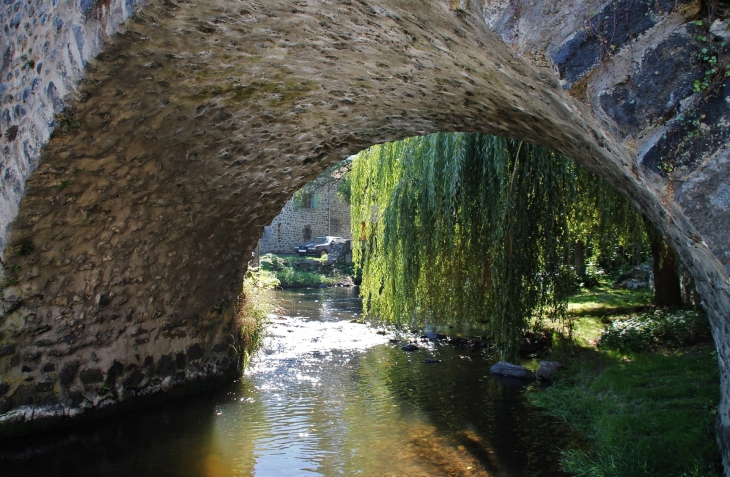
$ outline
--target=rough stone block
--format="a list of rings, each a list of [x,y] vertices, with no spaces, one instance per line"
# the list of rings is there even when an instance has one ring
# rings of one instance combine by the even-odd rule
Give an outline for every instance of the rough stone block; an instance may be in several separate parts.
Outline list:
[[[194,344],[188,348],[187,355],[188,360],[192,361],[195,360],[200,359],[203,355],[203,350],[200,344]]]
[[[7,344],[0,346],[0,357],[7,356],[11,355],[15,353],[15,345],[13,344]]]
[[[43,393],[51,391],[53,388],[53,382],[52,380],[50,381],[46,381],[38,383],[36,385],[35,391],[39,393]]]
[[[80,362],[69,362],[71,363],[66,363],[62,366],[59,377],[60,383],[63,385],[69,385],[74,379],[80,367]]]
[[[693,26],[689,26],[669,36],[653,49],[646,52],[639,63],[631,72],[627,83],[617,85],[614,89],[599,96],[601,107],[616,123],[624,134],[630,134],[644,127],[651,122],[659,121],[669,113],[675,110],[681,100],[692,94],[695,80],[702,78],[705,70],[700,63],[700,52],[703,46],[698,39]]]
[[[730,96],[730,79],[726,79],[721,85],[713,90],[704,92],[695,106],[670,122],[663,136],[640,158],[641,164],[660,174],[672,171],[674,176],[685,177],[692,173],[717,151],[725,146],[730,139],[730,105],[727,100]]]
[[[590,17],[585,28],[576,32],[552,55],[552,59],[565,83],[564,88],[568,89],[596,66],[602,57],[611,55],[617,52],[632,39],[656,25],[659,16],[672,9],[676,3],[666,1],[657,2],[653,1],[620,0],[615,2],[607,2],[602,9],[598,11]],[[686,0],[677,3],[688,3]]]
[[[563,367],[562,363],[554,361],[540,361],[540,366],[537,371],[537,377],[540,379],[548,380],[552,381],[555,373],[556,372]]]
[[[680,205],[684,207],[692,224],[700,233],[716,257],[727,267],[730,263],[730,244],[727,239],[730,235],[730,150],[726,150],[714,159],[689,177],[677,190],[675,198]]]
[[[186,357],[184,353],[177,353],[175,359],[176,368],[179,370],[183,370],[185,368],[186,362]]]
[[[125,388],[135,388],[144,380],[145,374],[138,370],[136,370],[122,382]]]
[[[506,362],[498,362],[490,368],[490,372],[493,374],[515,378],[529,380],[536,380],[536,374],[522,366],[516,365]]]
[[[103,379],[103,374],[101,370],[97,368],[92,368],[88,369],[81,370],[79,374],[80,381],[84,384],[92,384],[101,382]]]
[[[107,380],[110,382],[115,382],[116,378],[122,375],[124,371],[124,367],[121,363],[116,360],[115,359],[113,363],[110,367],[107,372]]]
[[[176,368],[175,363],[173,359],[171,354],[161,356],[158,362],[157,367],[157,374],[160,376],[171,376],[175,374]]]

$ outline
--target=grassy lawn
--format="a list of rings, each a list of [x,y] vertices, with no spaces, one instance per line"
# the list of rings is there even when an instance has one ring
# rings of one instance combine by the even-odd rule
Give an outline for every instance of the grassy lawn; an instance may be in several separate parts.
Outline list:
[[[569,336],[578,346],[596,346],[597,342],[606,326],[616,319],[644,310],[649,306],[653,297],[651,292],[643,290],[632,291],[625,289],[612,289],[607,286],[591,288],[583,288],[570,299],[568,308],[569,322]]]
[[[692,312],[655,311],[647,308],[651,296],[646,293],[601,288],[580,291],[570,303],[572,338],[559,339],[545,359],[563,362],[567,367],[559,373],[553,386],[531,393],[531,399],[549,413],[581,429],[593,444],[587,452],[566,450],[563,456],[563,468],[576,476],[717,476],[721,474],[720,456],[715,440],[714,425],[719,399],[719,380],[717,356],[708,335],[709,327],[703,315]],[[609,336],[599,339],[607,328]]]
[[[638,308],[642,308],[650,304],[653,298],[653,294],[647,290],[630,290],[623,288],[613,289],[607,286],[589,288],[583,288],[570,299],[569,306],[569,311],[571,315],[577,316],[598,314],[599,315],[613,314],[634,311]]]

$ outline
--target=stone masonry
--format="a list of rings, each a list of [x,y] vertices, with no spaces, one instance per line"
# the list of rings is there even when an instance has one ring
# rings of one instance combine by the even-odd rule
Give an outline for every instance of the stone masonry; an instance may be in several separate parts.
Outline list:
[[[600,1],[466,0],[235,0],[151,0],[140,7],[132,1],[4,0],[2,7],[2,107],[0,233],[5,234],[3,312],[0,318],[0,435],[12,435],[93,418],[127,407],[195,390],[235,376],[238,364],[235,313],[244,268],[264,229],[299,188],[329,166],[373,144],[440,131],[462,131],[504,135],[546,146],[588,167],[622,192],[663,232],[694,277],[712,325],[723,387],[717,430],[727,465],[730,460],[730,286],[725,266],[730,265],[728,146],[730,135],[730,86],[724,72],[730,61],[723,37],[727,30],[714,23],[699,0]]]
[[[265,229],[263,237],[259,241],[259,253],[292,253],[295,245],[307,242],[306,233],[307,228],[309,232],[309,239],[319,236],[331,235],[351,239],[350,222],[350,206],[339,199],[334,187],[327,187],[322,190],[315,192],[317,200],[313,203],[314,207],[298,207],[294,200],[289,200],[281,211]]]
[[[5,249],[8,226],[15,217],[28,177],[38,166],[42,146],[47,142],[54,128],[67,128],[72,125],[67,118],[58,115],[66,108],[66,99],[78,92],[77,87],[91,58],[97,55],[115,32],[118,25],[131,16],[138,5],[136,0],[82,0],[78,2],[65,0],[4,0],[0,9],[0,23],[3,29],[0,33],[0,98],[2,102],[0,110],[0,176],[2,183],[0,190],[0,251]]]

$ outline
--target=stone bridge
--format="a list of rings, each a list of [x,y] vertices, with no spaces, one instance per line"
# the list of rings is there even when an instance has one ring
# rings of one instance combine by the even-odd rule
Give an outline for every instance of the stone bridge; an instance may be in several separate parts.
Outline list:
[[[5,281],[0,329],[0,434],[5,436],[95,418],[130,406],[185,393],[229,379],[239,372],[234,312],[243,274],[258,237],[294,191],[331,164],[376,143],[440,131],[467,131],[510,136],[551,148],[588,167],[619,189],[664,233],[696,280],[717,342],[723,394],[717,433],[727,461],[729,432],[730,290],[725,266],[730,265],[730,114],[726,28],[700,0],[554,0],[427,0],[148,0],[4,0],[0,12],[1,182],[0,215]]]

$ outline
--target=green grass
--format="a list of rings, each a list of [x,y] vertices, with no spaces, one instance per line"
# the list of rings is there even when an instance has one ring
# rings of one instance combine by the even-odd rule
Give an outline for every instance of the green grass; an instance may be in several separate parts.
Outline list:
[[[568,317],[564,322],[551,324],[547,324],[547,328],[552,328],[560,349],[580,347],[592,347],[596,346],[607,325],[611,324],[617,318],[629,316],[633,313],[649,309],[653,297],[651,293],[645,290],[634,291],[625,289],[613,289],[606,285],[589,288],[582,288],[568,300]]]
[[[645,307],[650,303],[653,298],[652,292],[645,290],[612,289],[606,286],[601,287],[583,288],[569,299],[569,313],[574,316],[595,316],[610,315],[628,312]]]
[[[712,345],[703,334],[706,330],[699,330],[690,342],[706,339],[698,344],[687,346],[684,341],[669,339],[666,343],[666,325],[650,327],[653,346],[639,347],[642,351],[619,351],[620,340],[596,347],[604,330],[643,315],[653,316],[658,313],[641,311],[630,313],[630,309],[646,309],[648,294],[619,290],[599,289],[580,292],[571,302],[572,338],[559,340],[545,359],[562,361],[567,367],[559,373],[553,386],[530,394],[532,400],[551,414],[582,430],[589,439],[589,449],[564,449],[562,463],[565,472],[578,476],[629,477],[668,476],[719,476],[721,471],[720,455],[715,440],[714,425],[719,399],[718,361]],[[676,317],[680,324],[687,312],[673,313],[661,310],[662,319],[671,321]]]
[[[303,256],[280,256],[273,254],[266,254],[260,257],[260,273],[270,273],[279,281],[281,287],[306,287],[333,286],[338,284],[342,280],[352,276],[352,264],[331,264],[326,258]]]
[[[602,353],[573,362],[551,388],[532,394],[533,401],[549,413],[581,429],[593,444],[588,452],[568,450],[563,453],[563,469],[574,475],[630,477],[635,476],[719,476],[720,456],[714,437],[714,420],[719,398],[718,365],[711,347],[697,347],[685,352],[625,355],[614,353]]]
[[[336,283],[336,279],[328,276],[324,274],[310,271],[303,271],[295,270],[291,268],[288,268],[276,273],[277,278],[279,279],[284,287],[316,287],[320,285],[331,286]]]

